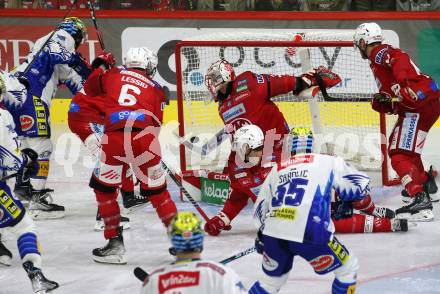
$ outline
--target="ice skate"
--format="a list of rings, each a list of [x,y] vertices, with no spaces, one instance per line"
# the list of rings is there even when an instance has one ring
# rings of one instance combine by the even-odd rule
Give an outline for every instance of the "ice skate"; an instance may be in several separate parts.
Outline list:
[[[0,264],[8,266],[10,266],[12,261],[12,254],[5,246],[0,239]]]
[[[378,207],[376,206],[373,211],[372,214],[373,216],[382,218],[386,218],[390,219],[395,218],[395,212],[392,210],[388,208],[382,207]]]
[[[32,186],[30,183],[30,181],[20,183],[17,181],[14,188],[14,195],[19,198],[22,202],[26,202],[26,203],[30,202],[30,201],[32,197]]]
[[[125,192],[121,190],[121,193],[123,201],[123,205],[125,209],[125,212],[129,214],[145,206],[149,203],[149,201],[148,197],[145,197],[139,194],[132,192]]]
[[[96,231],[103,231],[105,226],[104,222],[101,216],[100,216],[98,212],[97,211],[96,220],[96,221],[94,229]],[[122,229],[126,230],[130,228],[130,219],[127,217],[121,215],[120,218],[120,225],[124,228]]]
[[[118,236],[109,239],[107,244],[103,247],[99,248],[95,248],[92,252],[94,261],[99,263],[120,264],[126,264],[127,262],[125,256],[125,249],[123,241],[122,231],[122,227],[119,227],[118,232]]]
[[[28,261],[23,263],[23,267],[27,273],[29,278],[31,281],[33,292],[39,294],[48,293],[55,289],[59,287],[58,283],[55,282],[47,279],[43,274],[41,270],[41,269],[34,267],[33,263],[30,261]]]
[[[438,189],[438,187],[436,183],[435,178],[437,176],[437,172],[432,165],[431,167],[430,165],[430,169],[427,171],[428,179],[423,185],[423,190],[427,193],[429,198],[431,202],[439,202],[440,200],[440,196],[437,195]],[[405,203],[409,203],[411,200],[409,195],[407,191],[404,188],[401,193],[402,197],[402,201]]]
[[[53,201],[51,194],[54,191],[51,189],[44,189],[39,191],[33,189],[33,195],[29,205],[29,215],[34,219],[54,219],[63,218],[65,215],[65,207],[52,203]]]
[[[424,192],[420,192],[415,195],[412,199],[411,203],[396,210],[396,218],[403,219],[403,218],[407,219],[411,221],[430,221],[434,219],[433,208],[432,204],[429,199],[428,195]]]

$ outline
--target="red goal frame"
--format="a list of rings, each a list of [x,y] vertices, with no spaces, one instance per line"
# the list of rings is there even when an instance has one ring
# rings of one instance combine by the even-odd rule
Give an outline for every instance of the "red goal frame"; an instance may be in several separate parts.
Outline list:
[[[182,47],[194,46],[197,47],[216,47],[220,46],[231,47],[239,46],[254,47],[339,47],[353,47],[353,42],[347,41],[271,41],[180,41],[175,48],[176,79],[177,87],[177,102],[178,108],[179,134],[180,138],[185,136],[185,131],[183,101],[182,76],[182,61],[180,52]],[[389,162],[387,154],[388,145],[385,114],[381,113],[379,125],[380,125],[381,141],[382,165],[381,169],[382,181],[383,186],[391,186],[400,184],[400,179],[390,179]],[[179,146],[180,166],[182,174],[188,171],[186,167],[186,162],[185,147],[180,141]]]

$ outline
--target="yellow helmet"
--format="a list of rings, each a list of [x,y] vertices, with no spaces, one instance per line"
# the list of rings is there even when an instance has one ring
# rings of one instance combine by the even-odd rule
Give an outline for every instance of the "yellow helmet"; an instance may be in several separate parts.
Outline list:
[[[178,212],[173,219],[170,225],[168,234],[171,240],[172,246],[170,249],[170,251],[173,255],[177,253],[190,252],[200,252],[203,250],[203,246],[204,232],[201,227],[201,221],[193,212],[189,211],[185,211],[181,212]]]

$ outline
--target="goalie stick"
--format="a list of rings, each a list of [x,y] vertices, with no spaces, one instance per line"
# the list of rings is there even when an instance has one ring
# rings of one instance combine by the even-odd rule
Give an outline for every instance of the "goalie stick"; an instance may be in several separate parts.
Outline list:
[[[186,197],[196,209],[204,219],[206,221],[210,220],[209,219],[207,215],[199,205],[189,193],[183,186],[183,183],[175,176],[173,172],[166,164],[162,159],[162,165],[163,167],[171,178],[180,189]]]
[[[225,130],[225,128],[223,128],[220,130],[210,139],[202,146],[200,147],[194,144],[195,143],[199,140],[199,136],[194,136],[190,137],[189,141],[175,134],[179,139],[181,144],[182,144],[186,147],[191,151],[195,152],[203,156],[205,156],[209,154],[214,150],[229,137],[228,133]]]
[[[256,251],[255,247],[252,247],[225,259],[219,262],[219,263],[224,264],[226,264],[230,262],[240,258]],[[149,275],[146,271],[139,267],[136,267],[133,272],[136,278],[142,282],[144,282],[149,276]]]

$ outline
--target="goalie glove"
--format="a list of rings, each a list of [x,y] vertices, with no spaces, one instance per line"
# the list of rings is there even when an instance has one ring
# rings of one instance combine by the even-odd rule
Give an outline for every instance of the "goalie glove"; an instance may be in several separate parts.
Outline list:
[[[373,99],[380,103],[388,103],[392,102],[392,98],[389,94],[382,92],[381,92],[373,95]]]
[[[332,216],[334,219],[338,220],[342,219],[349,218],[353,215],[353,204],[354,203],[345,201],[339,200],[335,202],[335,207],[334,212]]]

